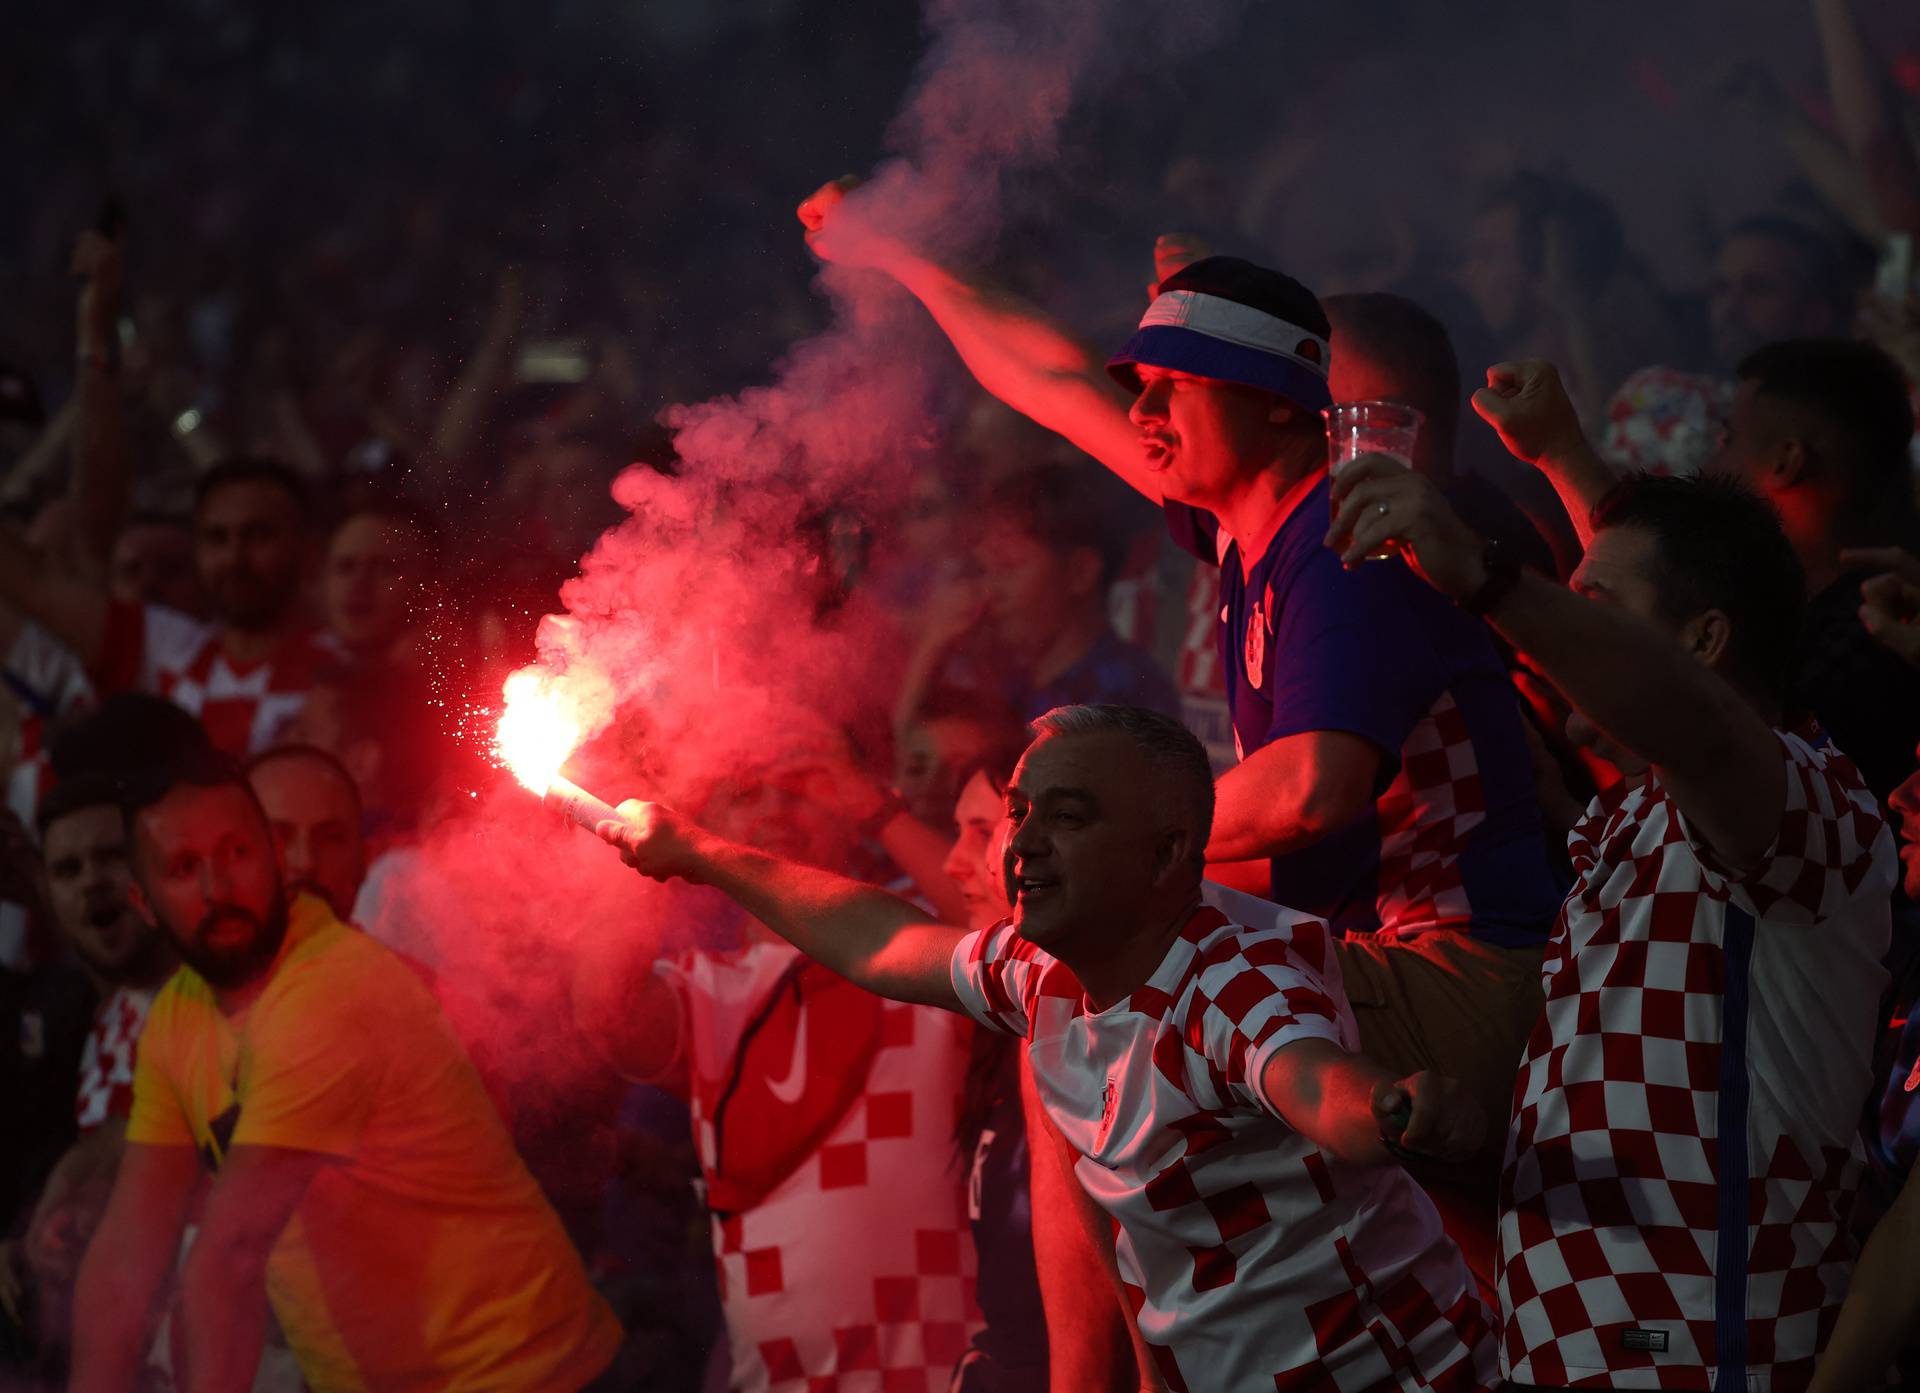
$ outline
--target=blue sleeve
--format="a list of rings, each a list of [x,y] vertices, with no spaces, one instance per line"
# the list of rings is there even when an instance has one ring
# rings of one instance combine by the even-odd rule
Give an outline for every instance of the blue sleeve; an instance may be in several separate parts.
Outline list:
[[[1219,541],[1220,524],[1213,514],[1184,503],[1169,500],[1162,503],[1169,531],[1176,544],[1206,564],[1216,566],[1221,565]]]
[[[1468,620],[1411,574],[1401,561],[1368,562],[1348,572],[1330,549],[1313,544],[1288,576],[1286,594],[1273,597],[1278,611],[1270,660],[1272,719],[1267,741],[1315,730],[1343,731],[1364,737],[1383,753],[1382,787],[1397,773],[1400,752],[1413,727],[1429,713],[1449,684],[1449,673],[1438,648]]]

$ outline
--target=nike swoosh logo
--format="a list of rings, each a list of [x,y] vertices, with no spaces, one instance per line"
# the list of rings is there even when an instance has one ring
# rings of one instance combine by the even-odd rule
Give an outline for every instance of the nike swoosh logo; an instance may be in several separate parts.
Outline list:
[[[796,1038],[789,1070],[783,1079],[775,1079],[770,1077],[767,1082],[769,1090],[778,1101],[790,1105],[797,1103],[804,1091],[807,1047],[806,1015],[802,1010],[796,1023]]]

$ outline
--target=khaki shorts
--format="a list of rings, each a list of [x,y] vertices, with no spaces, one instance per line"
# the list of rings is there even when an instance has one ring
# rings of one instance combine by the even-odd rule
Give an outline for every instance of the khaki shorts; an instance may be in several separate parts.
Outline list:
[[[1480,1152],[1471,1160],[1453,1165],[1416,1161],[1404,1163],[1433,1199],[1448,1234],[1455,1240],[1485,1300],[1495,1308],[1496,1218],[1500,1173],[1515,1084],[1525,1044],[1543,1008],[1540,946],[1507,949],[1485,944],[1463,933],[1435,930],[1405,940],[1352,935],[1336,944],[1347,994],[1358,1024],[1362,1054],[1399,1077],[1429,1069],[1465,1084],[1486,1115],[1488,1132]]]
[[[1454,931],[1431,931],[1408,939],[1353,935],[1336,943],[1346,992],[1359,1024],[1361,1052],[1399,1077],[1428,1069],[1464,1084],[1487,1115],[1487,1139],[1480,1156],[1459,1169],[1458,1179],[1485,1185],[1490,1200],[1496,1189],[1516,1078],[1526,1042],[1542,1010],[1541,947],[1500,948]]]

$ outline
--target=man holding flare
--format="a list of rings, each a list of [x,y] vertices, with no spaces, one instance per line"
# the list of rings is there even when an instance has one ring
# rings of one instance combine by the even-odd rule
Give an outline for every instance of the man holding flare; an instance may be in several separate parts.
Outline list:
[[[1044,715],[1008,789],[1010,921],[972,932],[928,922],[923,910],[889,893],[722,840],[662,805],[628,801],[598,830],[641,873],[713,885],[833,971],[880,995],[966,1013],[986,1027],[1025,1037],[1040,1102],[1077,1153],[1080,1182],[1117,1225],[1116,1255],[1142,1333],[1169,1388],[1481,1389],[1491,1380],[1493,1350],[1485,1312],[1428,1199],[1390,1159],[1387,1142],[1448,1158],[1472,1153],[1484,1119],[1456,1084],[1426,1072],[1398,1079],[1361,1057],[1325,923],[1274,906],[1260,925],[1236,924],[1203,897],[1202,868],[1213,812],[1213,779],[1202,746],[1178,721],[1133,707],[1064,707]]]

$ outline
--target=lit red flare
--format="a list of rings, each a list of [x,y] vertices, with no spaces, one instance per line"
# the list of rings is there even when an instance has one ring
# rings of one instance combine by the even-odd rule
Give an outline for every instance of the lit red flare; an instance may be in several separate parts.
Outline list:
[[[547,674],[533,667],[511,673],[503,687],[504,705],[495,736],[494,754],[519,782],[578,824],[593,831],[599,822],[617,819],[613,808],[559,773],[583,735],[582,722]]]
[[[493,747],[499,762],[530,790],[543,797],[582,736],[581,723],[545,674],[531,667],[511,673],[503,687],[504,704]]]

